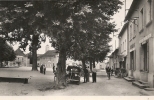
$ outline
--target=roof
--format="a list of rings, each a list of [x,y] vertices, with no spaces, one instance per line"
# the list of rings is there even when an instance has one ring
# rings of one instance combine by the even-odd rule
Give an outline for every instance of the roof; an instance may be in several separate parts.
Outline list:
[[[142,0],[133,0],[133,1],[127,14],[124,20],[125,21],[127,21],[132,14],[135,10],[134,9],[138,3],[139,2]]]
[[[126,28],[128,24],[129,23],[125,23],[122,28],[118,36],[119,37],[123,35],[124,31]]]
[[[114,49],[116,50],[112,53],[118,53],[119,49],[118,47],[117,49]]]
[[[107,57],[109,58],[113,58],[113,53],[109,56]]]
[[[37,57],[39,57],[43,55],[44,54],[37,54]]]
[[[16,55],[21,56],[25,56],[23,57],[27,56],[22,52],[24,51],[19,50],[21,49],[19,47],[15,52]]]
[[[47,52],[42,55],[38,56],[41,58],[42,57],[52,57],[58,54],[59,53],[55,50],[48,50]]]

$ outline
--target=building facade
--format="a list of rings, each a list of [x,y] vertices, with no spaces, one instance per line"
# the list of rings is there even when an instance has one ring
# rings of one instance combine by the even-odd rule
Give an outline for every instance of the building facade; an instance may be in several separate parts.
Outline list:
[[[9,61],[8,64],[9,67],[16,67],[14,66],[19,67],[28,66],[28,63],[29,61],[27,57],[23,52],[24,51],[19,50],[21,49],[19,48],[15,51],[16,57],[17,58],[13,61]]]
[[[119,67],[121,68],[128,69],[128,63],[129,61],[127,56],[128,52],[128,38],[127,34],[128,36],[128,31],[127,26],[128,28],[128,23],[124,24],[124,25],[120,32],[118,38],[119,36],[119,56],[118,54],[119,60]]]
[[[39,63],[40,65],[43,64],[47,67],[53,67],[53,65],[57,66],[59,55],[56,50],[48,50],[47,52],[40,56],[39,57]]]
[[[154,1],[152,0],[133,0],[132,4],[125,18],[125,22],[129,23],[128,24],[127,31],[128,29],[128,49],[127,47],[128,53],[127,58],[129,59],[128,62],[129,62],[128,64],[129,76],[131,76],[135,78],[135,80],[139,80],[143,81],[148,82],[148,83],[150,87],[154,87],[154,47],[154,39],[153,37],[154,33],[153,28],[154,30],[154,21],[153,23],[154,15]]]

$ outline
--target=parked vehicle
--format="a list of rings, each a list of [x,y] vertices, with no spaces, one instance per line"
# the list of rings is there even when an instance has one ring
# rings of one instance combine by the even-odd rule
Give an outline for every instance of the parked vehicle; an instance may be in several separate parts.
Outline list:
[[[67,68],[66,81],[67,83],[74,82],[79,85],[80,83],[80,74],[81,70],[80,67],[74,66],[68,66]]]
[[[127,71],[126,70],[126,69],[121,68],[117,68],[115,71],[115,75],[120,78],[127,77],[128,75]]]

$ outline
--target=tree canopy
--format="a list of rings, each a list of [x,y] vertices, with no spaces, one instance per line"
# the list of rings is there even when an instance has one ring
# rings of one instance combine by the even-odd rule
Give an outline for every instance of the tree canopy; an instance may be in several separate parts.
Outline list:
[[[62,85],[66,84],[65,76],[66,58],[67,55],[71,56],[78,59],[78,58],[82,59],[85,57],[94,56],[98,59],[103,59],[100,55],[105,55],[105,53],[108,49],[107,43],[110,41],[109,34],[115,31],[115,24],[110,22],[111,16],[115,14],[121,7],[122,2],[119,0],[76,0],[70,1],[66,0],[60,1],[38,1],[23,1],[19,2],[15,1],[7,2],[0,2],[0,20],[2,24],[2,29],[0,32],[0,34],[3,34],[8,41],[19,41],[21,45],[20,47],[24,49],[27,45],[31,45],[30,50],[32,51],[33,59],[33,65],[32,69],[36,70],[37,66],[37,50],[40,46],[41,41],[45,41],[44,34],[49,36],[52,45],[55,49],[59,51],[58,71],[57,82],[58,85]]]
[[[7,61],[11,61],[15,60],[16,56],[16,55],[12,47],[6,43],[5,38],[4,40],[1,36],[0,39],[0,52],[1,50],[0,55],[0,62]]]

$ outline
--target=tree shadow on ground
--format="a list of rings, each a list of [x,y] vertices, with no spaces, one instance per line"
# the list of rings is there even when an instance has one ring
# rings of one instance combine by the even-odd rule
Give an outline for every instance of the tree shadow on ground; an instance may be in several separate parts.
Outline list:
[[[40,91],[48,91],[54,89],[54,82],[46,82],[48,83],[41,84],[41,88],[37,89]]]
[[[97,75],[97,77],[107,77],[107,75]]]

